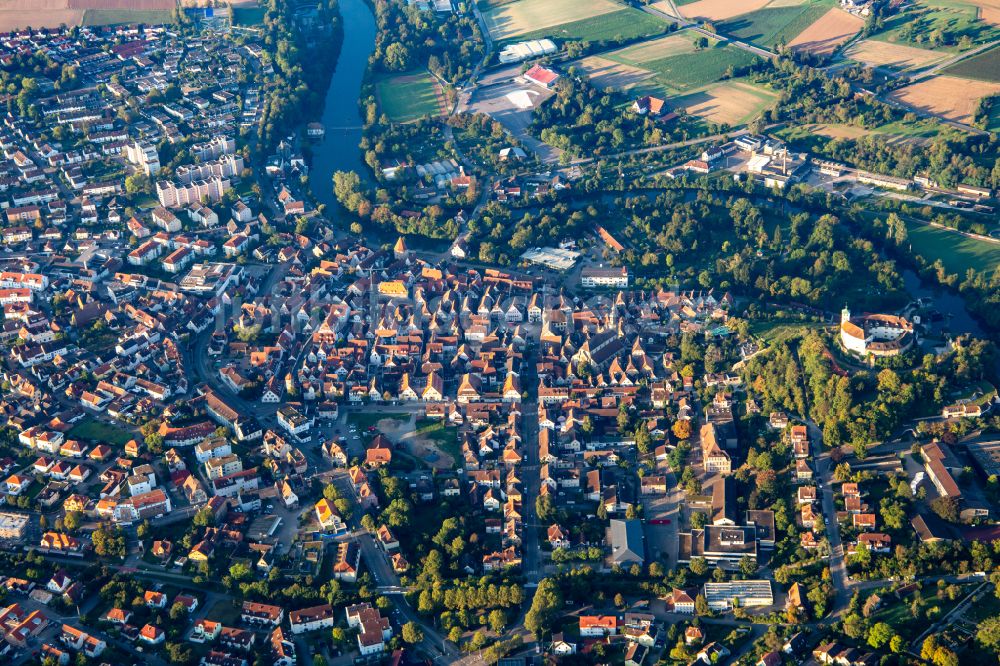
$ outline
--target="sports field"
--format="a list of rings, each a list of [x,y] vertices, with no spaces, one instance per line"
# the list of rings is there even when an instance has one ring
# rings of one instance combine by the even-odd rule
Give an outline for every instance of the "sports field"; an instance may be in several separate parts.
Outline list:
[[[943,71],[948,74],[981,81],[1000,82],[1000,48],[995,47],[953,65]]]
[[[1000,243],[993,243],[964,236],[956,232],[917,223],[908,222],[907,227],[909,240],[915,253],[920,255],[930,262],[940,258],[948,272],[964,276],[969,268],[989,276],[995,273],[1000,265]]]
[[[855,35],[864,27],[864,20],[836,7],[831,9],[787,44],[791,47],[819,55],[829,55],[836,51],[842,44]]]
[[[945,59],[947,54],[925,49],[871,39],[866,39],[853,44],[843,52],[844,56],[854,61],[871,66],[881,66],[888,67],[902,71],[921,69],[937,63]]]
[[[394,122],[409,122],[428,116],[438,116],[444,112],[444,102],[438,82],[425,70],[382,79],[376,83],[376,93],[380,109]]]
[[[685,109],[688,114],[698,117],[707,122],[732,126],[742,125],[754,119],[777,100],[777,95],[764,89],[739,81],[724,81],[670,100],[671,107],[675,109]]]
[[[891,93],[890,97],[899,102],[949,120],[968,124],[972,122],[975,108],[978,100],[989,95],[1000,94],[1000,83],[981,81],[974,81],[960,77],[939,75],[899,89]]]
[[[807,0],[798,5],[768,6],[721,23],[718,27],[719,32],[767,48],[773,48],[780,43],[789,44],[799,35],[829,12],[830,5],[820,0]]]

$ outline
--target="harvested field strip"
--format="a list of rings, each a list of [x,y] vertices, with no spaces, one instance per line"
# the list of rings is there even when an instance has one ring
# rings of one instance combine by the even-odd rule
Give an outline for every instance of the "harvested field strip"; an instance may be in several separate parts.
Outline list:
[[[996,26],[1000,26],[1000,0],[970,0],[971,3],[979,8],[979,19]]]
[[[520,1],[502,5],[488,11],[484,17],[491,34],[496,39],[506,39],[560,25],[618,11],[623,7],[609,0],[593,0],[583,3],[572,0],[518,0]]]
[[[843,54],[850,59],[870,66],[885,66],[900,70],[920,69],[932,65],[945,59],[948,55],[934,51],[869,39],[866,39],[851,45]]]
[[[685,109],[689,114],[700,117],[707,122],[734,126],[746,123],[755,117],[776,100],[777,96],[765,90],[742,82],[731,81],[722,83],[669,100],[671,107],[677,109]]]
[[[889,96],[896,101],[946,119],[963,123],[971,123],[974,110],[979,99],[986,96],[1000,93],[1000,83],[977,81],[951,76],[936,76],[931,78],[895,91]]]
[[[771,0],[699,0],[690,4],[686,4],[680,10],[683,15],[688,18],[700,18],[711,21],[722,21],[763,8],[768,4]]]
[[[836,51],[839,46],[858,33],[864,27],[864,20],[838,8],[833,8],[788,43],[790,47],[822,55],[829,55]]]

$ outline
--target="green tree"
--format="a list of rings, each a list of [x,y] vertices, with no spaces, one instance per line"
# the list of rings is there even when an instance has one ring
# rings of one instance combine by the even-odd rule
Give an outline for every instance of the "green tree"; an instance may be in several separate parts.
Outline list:
[[[498,609],[494,609],[489,613],[488,620],[488,624],[491,630],[498,634],[502,633],[507,621],[506,616],[502,610]]]
[[[403,625],[402,630],[402,637],[403,641],[411,645],[412,645],[422,642],[424,638],[424,634],[418,625],[414,622],[410,621]]]
[[[689,563],[689,569],[691,573],[697,576],[704,576],[708,571],[708,563],[703,557],[693,557]]]
[[[556,616],[563,606],[563,599],[557,584],[549,578],[543,578],[537,588],[530,608],[526,614],[524,620],[525,627],[537,637],[541,636],[543,631],[547,630],[549,624]]]
[[[888,644],[896,634],[891,626],[884,622],[876,622],[868,631],[867,641],[870,646],[875,649],[880,649]]]
[[[995,652],[1000,650],[1000,616],[992,616],[980,622],[976,634],[977,641],[984,647]]]
[[[92,539],[95,554],[104,557],[109,557],[124,558],[126,553],[126,547],[125,536],[121,529],[114,527],[102,526],[93,532]]]

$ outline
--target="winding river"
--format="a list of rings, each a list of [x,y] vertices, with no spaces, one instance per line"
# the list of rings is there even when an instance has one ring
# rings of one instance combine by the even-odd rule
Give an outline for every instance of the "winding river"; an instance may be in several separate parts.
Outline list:
[[[355,171],[364,177],[367,170],[359,146],[362,135],[363,119],[358,105],[360,92],[370,56],[374,49],[376,30],[375,19],[368,5],[362,0],[339,0],[339,7],[343,22],[343,43],[327,94],[321,121],[325,128],[325,138],[314,147],[310,176],[310,185],[318,201],[332,207],[335,203],[333,192],[332,176],[335,171]]]

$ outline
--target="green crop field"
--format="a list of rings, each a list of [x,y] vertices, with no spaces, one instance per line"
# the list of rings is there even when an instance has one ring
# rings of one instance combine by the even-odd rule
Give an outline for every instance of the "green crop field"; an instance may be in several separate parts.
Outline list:
[[[745,14],[721,23],[717,26],[720,33],[767,48],[772,48],[780,42],[787,43],[791,41],[813,23],[829,11],[830,5],[811,0],[801,5],[765,8]]]
[[[989,82],[1000,82],[1000,48],[994,48],[957,63],[945,69],[944,73],[951,75]]]
[[[979,19],[979,9],[974,5],[952,0],[919,0],[908,9],[890,18],[883,29],[873,39],[926,49],[949,52],[960,52],[977,43],[983,43],[1000,38],[1000,29]]]
[[[526,33],[517,36],[517,41],[545,38],[569,39],[583,41],[631,40],[663,34],[667,29],[667,24],[657,18],[636,9],[627,8],[621,10]]]
[[[428,116],[439,116],[442,112],[438,82],[425,70],[379,80],[376,85],[377,96],[381,110],[394,122],[409,122]]]
[[[654,73],[654,80],[665,88],[675,93],[683,93],[721,80],[730,68],[734,70],[751,65],[756,61],[757,57],[745,51],[731,47],[717,46],[703,51],[674,55],[661,59],[636,65]]]
[[[171,22],[171,11],[167,10],[100,9],[87,9],[84,13],[82,24],[86,26],[95,26],[138,23],[149,24],[167,24]]]
[[[940,258],[948,272],[964,276],[969,268],[989,276],[996,272],[1000,263],[1000,243],[992,243],[964,236],[956,232],[917,223],[907,223],[908,235],[915,253],[923,256],[925,260],[932,262]]]

